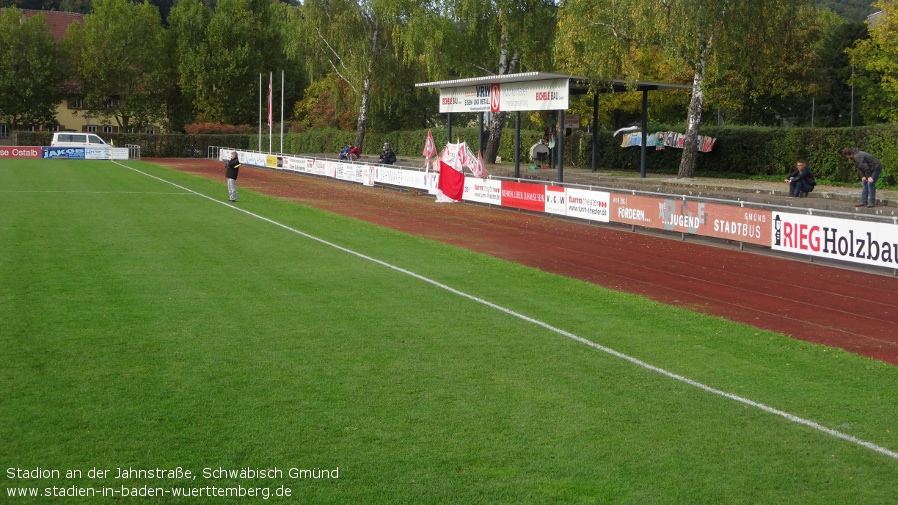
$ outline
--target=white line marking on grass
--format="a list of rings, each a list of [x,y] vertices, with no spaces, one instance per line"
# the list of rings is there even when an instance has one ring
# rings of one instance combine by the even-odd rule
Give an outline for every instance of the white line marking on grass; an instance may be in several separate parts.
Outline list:
[[[115,163],[146,176],[166,183],[193,194],[230,208],[320,243],[420,280],[459,296],[481,304],[540,327],[641,367],[708,392],[743,404],[783,418],[866,448],[898,461],[898,453],[872,443],[824,426],[820,424],[746,398],[723,391],[655,366],[641,360],[604,346],[549,324],[456,289],[424,276],[322,239],[218,199],[213,198],[177,184],[120,163]]]
[[[49,193],[72,194],[129,194],[152,195],[168,195],[191,196],[182,192],[158,192],[116,191],[79,191],[57,190],[0,190],[0,193]]]

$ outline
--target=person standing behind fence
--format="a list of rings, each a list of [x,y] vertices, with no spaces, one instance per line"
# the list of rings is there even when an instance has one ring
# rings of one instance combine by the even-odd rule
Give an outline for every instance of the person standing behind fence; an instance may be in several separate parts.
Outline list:
[[[858,149],[846,148],[842,150],[843,156],[852,160],[862,180],[862,189],[860,201],[858,206],[865,206],[869,208],[874,208],[876,203],[875,195],[876,191],[876,183],[884,169],[881,161],[875,157]]]
[[[816,182],[813,174],[807,166],[805,160],[800,160],[796,162],[796,168],[785,181],[789,183],[789,197],[804,197],[815,188]]]
[[[230,160],[226,164],[226,175],[230,202],[237,202],[237,183],[236,181],[239,173],[239,169],[241,165],[238,159],[238,155],[236,151],[232,151]]]

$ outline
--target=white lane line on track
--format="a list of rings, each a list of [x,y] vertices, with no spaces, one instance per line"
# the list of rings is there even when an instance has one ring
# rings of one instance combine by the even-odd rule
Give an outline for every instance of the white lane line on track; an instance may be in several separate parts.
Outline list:
[[[815,422],[740,396],[725,392],[699,382],[655,366],[636,358],[607,347],[541,321],[456,289],[424,276],[322,239],[224,201],[208,196],[172,182],[115,161],[118,165],[143,175],[171,185],[187,192],[240,212],[322,244],[404,274],[459,296],[494,309],[550,331],[646,369],[705,391],[760,410],[868,449],[898,461],[898,453],[881,446],[859,439],[853,436],[827,427]]]

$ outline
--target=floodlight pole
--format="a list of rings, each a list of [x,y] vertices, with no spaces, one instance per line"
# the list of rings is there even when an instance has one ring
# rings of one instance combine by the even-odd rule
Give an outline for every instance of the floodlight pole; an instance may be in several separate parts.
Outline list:
[[[284,70],[282,70],[281,89],[281,102],[280,135],[280,149],[278,153],[283,154],[284,122]]]

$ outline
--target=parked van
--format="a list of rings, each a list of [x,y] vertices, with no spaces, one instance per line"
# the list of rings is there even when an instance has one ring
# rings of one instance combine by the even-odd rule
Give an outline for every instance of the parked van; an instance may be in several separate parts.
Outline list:
[[[50,145],[52,147],[110,147],[105,141],[95,134],[87,133],[65,132],[54,132]]]

